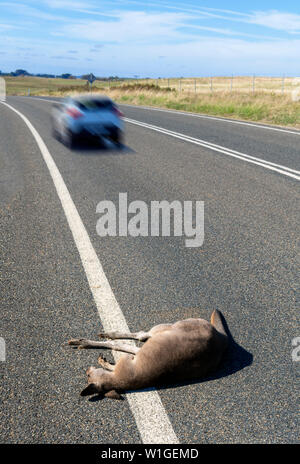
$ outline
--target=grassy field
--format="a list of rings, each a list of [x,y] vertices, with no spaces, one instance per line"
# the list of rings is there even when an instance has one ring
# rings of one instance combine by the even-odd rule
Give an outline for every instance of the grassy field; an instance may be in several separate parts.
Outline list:
[[[27,95],[30,88],[30,95],[55,95],[60,92],[64,93],[76,90],[81,91],[87,91],[88,88],[85,81],[78,79],[71,80],[61,79],[52,79],[35,77],[29,76],[19,77],[15,77],[5,76],[4,78],[6,82],[6,89],[7,95]]]
[[[298,99],[298,92],[300,88],[300,79],[294,78],[283,78],[237,77],[213,77],[215,78],[141,80],[135,81],[131,80],[120,82],[96,81],[93,85],[93,93],[105,93],[118,102],[159,107],[253,121],[278,125],[300,128],[300,103]],[[89,91],[89,86],[86,81],[79,79],[75,80],[53,79],[30,77],[6,77],[7,95],[27,95],[30,88],[30,95],[57,96],[64,96]]]
[[[295,90],[295,87],[300,86],[300,78],[278,77],[241,76],[223,77],[218,76],[216,77],[171,79],[142,80],[138,82],[144,83],[146,82],[153,83],[162,87],[170,87],[180,91],[195,93],[221,92],[240,93],[251,93],[255,92],[274,93],[280,95],[285,94],[289,94]]]

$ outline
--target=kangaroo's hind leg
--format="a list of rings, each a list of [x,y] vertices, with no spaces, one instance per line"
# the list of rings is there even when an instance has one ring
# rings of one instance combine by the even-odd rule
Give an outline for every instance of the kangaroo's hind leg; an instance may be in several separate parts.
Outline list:
[[[161,332],[170,329],[173,324],[160,324],[153,327],[148,331],[141,331],[133,333],[126,333],[117,331],[107,332],[101,332],[97,335],[101,338],[105,338],[113,340],[116,339],[130,339],[137,340],[143,342],[147,341],[150,338],[155,334],[159,332]]]
[[[148,340],[149,337],[150,339],[150,332],[141,331],[133,333],[126,333],[117,331],[114,331],[110,332],[101,332],[97,335],[101,338],[105,338],[113,340],[116,339],[130,339],[137,340],[142,342]]]
[[[84,339],[73,339],[69,340],[68,344],[75,347],[79,349],[89,349],[94,348],[101,349],[101,348],[114,350],[136,355],[140,348],[132,344],[120,342],[110,341],[95,341]]]

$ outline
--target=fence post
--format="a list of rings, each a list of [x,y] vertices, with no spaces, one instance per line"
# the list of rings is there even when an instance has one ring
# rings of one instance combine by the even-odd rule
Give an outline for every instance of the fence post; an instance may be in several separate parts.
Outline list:
[[[212,93],[213,91],[213,79],[211,76],[210,81],[210,89]]]
[[[167,84],[168,89],[169,87],[169,79],[168,77]]]
[[[255,75],[253,75],[252,90],[254,95],[255,91]]]

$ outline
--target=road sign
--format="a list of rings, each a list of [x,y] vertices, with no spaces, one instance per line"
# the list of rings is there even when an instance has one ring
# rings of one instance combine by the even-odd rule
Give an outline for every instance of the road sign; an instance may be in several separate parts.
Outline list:
[[[96,78],[93,74],[92,72],[88,77],[88,79],[87,79],[90,84],[92,84],[96,79]]]

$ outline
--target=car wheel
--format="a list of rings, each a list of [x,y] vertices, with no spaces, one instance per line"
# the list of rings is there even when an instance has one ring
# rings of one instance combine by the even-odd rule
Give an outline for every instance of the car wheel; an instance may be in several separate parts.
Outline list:
[[[112,131],[110,135],[110,139],[116,144],[119,146],[122,144],[122,134],[120,130],[119,129],[115,129],[117,130]]]
[[[74,148],[75,142],[75,135],[68,129],[64,131],[62,138],[62,140],[65,146],[71,149]]]
[[[59,134],[57,130],[56,126],[54,122],[54,120],[51,121],[51,125],[52,131],[51,129],[52,135],[55,139],[59,140]]]

